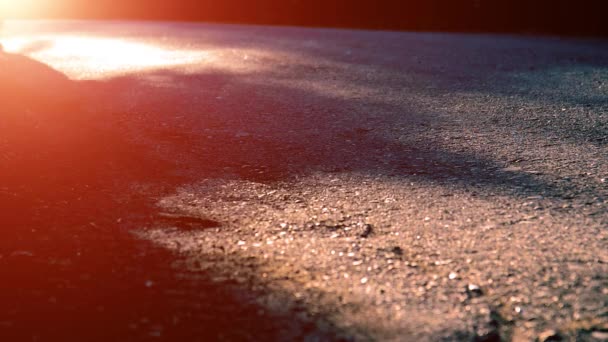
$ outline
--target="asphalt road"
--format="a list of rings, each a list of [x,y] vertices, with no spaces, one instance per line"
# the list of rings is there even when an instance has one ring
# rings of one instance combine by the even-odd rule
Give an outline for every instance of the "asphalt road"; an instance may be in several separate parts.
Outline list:
[[[513,36],[383,32],[166,23],[81,22],[7,22],[0,38],[7,53],[0,55],[0,242],[0,335],[11,340],[306,340],[495,341],[558,340],[607,341],[608,333],[608,41]]]

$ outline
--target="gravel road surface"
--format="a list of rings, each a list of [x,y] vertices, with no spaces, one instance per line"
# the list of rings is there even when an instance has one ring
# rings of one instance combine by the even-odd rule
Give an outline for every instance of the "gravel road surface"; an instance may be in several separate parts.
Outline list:
[[[112,341],[295,340],[502,341],[608,341],[608,41],[590,39],[386,32],[171,23],[30,21],[4,23],[1,41],[7,53],[0,54],[0,339],[7,341]]]

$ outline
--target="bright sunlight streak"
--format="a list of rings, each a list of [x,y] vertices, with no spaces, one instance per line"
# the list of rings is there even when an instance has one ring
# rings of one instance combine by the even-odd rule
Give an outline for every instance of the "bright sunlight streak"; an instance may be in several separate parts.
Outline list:
[[[53,4],[54,0],[0,0],[0,19],[6,18],[17,17],[28,17],[37,14],[41,14],[53,9],[56,4]]]
[[[26,54],[64,73],[72,79],[95,79],[111,77],[129,73],[180,66],[195,65],[204,62],[209,54],[201,50],[183,50],[126,40],[88,36],[66,35],[51,35],[43,36],[9,37],[3,40],[6,51]]]

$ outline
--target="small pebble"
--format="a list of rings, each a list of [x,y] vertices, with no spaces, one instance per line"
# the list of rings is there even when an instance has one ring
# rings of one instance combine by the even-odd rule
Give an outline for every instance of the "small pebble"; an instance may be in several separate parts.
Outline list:
[[[539,342],[562,341],[562,336],[556,331],[552,329],[544,331],[540,334],[539,335],[537,339],[538,341]]]
[[[369,237],[373,232],[373,226],[370,224],[365,224],[363,231],[360,235],[360,237],[365,238]]]
[[[592,331],[591,337],[597,340],[602,341],[608,341],[608,331],[594,331],[593,333]]]
[[[482,290],[478,285],[474,284],[468,284],[466,288],[466,292],[469,297],[469,298],[478,297],[484,294]]]

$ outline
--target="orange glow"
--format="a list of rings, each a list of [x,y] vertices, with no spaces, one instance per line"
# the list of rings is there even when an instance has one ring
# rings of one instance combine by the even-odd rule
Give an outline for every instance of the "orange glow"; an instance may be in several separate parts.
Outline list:
[[[211,70],[219,70],[236,74],[248,74],[271,68],[277,60],[286,61],[297,57],[288,52],[280,52],[267,49],[219,46],[208,42],[204,39],[191,40],[185,39],[168,39],[163,36],[164,26],[149,26],[144,35],[123,34],[137,27],[118,22],[105,24],[102,35],[97,22],[82,23],[74,22],[63,22],[66,27],[57,28],[53,21],[20,21],[6,20],[0,34],[0,42],[7,52],[26,56],[44,64],[64,74],[69,78],[75,80],[84,80],[105,79],[136,74],[146,74],[145,82],[151,82],[149,73],[160,70],[168,70],[182,74],[193,74]]]
[[[3,43],[7,52],[22,53],[49,65],[73,79],[97,79],[118,76],[124,74],[159,69],[201,64],[209,57],[208,53],[202,50],[187,50],[171,48],[123,39],[73,35],[57,35],[14,37],[6,38]]]
[[[0,0],[0,18],[29,17],[36,15],[47,13],[55,9],[55,5],[53,0]]]

